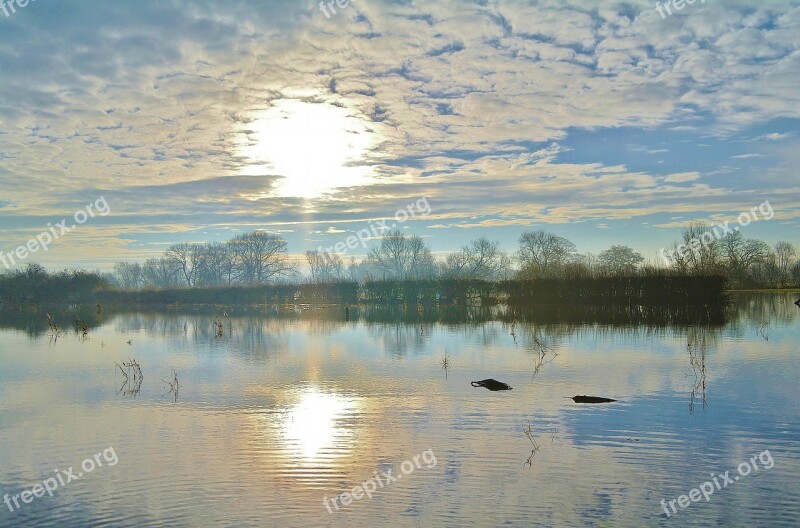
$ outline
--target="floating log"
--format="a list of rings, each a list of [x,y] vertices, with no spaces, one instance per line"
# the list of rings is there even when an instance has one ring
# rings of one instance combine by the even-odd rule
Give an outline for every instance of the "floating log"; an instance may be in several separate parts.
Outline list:
[[[570,398],[576,403],[604,403],[615,402],[618,400],[607,398],[582,395],[583,396],[576,396]]]
[[[474,387],[484,387],[492,391],[508,390],[512,390],[512,387],[505,383],[492,379],[485,379],[478,381],[472,381],[471,384]]]
[[[800,299],[799,299],[793,303],[797,305],[800,306]]]

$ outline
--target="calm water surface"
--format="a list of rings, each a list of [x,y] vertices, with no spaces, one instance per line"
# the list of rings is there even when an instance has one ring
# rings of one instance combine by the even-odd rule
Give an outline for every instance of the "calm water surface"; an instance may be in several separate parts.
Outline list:
[[[213,313],[107,313],[84,340],[72,329],[54,341],[36,325],[6,323],[0,330],[0,494],[13,496],[73,466],[77,476],[84,460],[109,449],[100,467],[13,511],[0,503],[0,526],[587,526],[610,527],[665,526],[800,526],[800,398],[798,394],[800,313],[789,294],[737,295],[727,325],[711,327],[515,323],[471,317],[445,322],[375,322],[356,316],[351,322],[306,310],[289,316],[264,311],[224,319],[225,336],[214,337]],[[729,469],[733,479],[740,464],[768,449],[772,465],[755,459],[759,469],[668,517],[660,502],[674,500]],[[389,469],[399,479],[337,510],[322,503]],[[131,358],[142,364],[142,386],[128,385],[115,365]],[[493,377],[514,387],[511,391],[494,392],[470,386],[470,381]],[[565,397],[587,394],[616,398],[618,403],[582,406]],[[165,382],[174,367],[180,386],[177,397]]]

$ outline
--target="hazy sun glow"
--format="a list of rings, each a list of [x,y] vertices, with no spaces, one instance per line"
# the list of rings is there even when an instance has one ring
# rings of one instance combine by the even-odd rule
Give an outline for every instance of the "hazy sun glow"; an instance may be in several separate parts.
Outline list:
[[[294,100],[282,100],[246,126],[249,132],[246,143],[239,152],[249,161],[245,173],[249,175],[272,174],[283,176],[275,189],[267,195],[315,198],[338,187],[361,185],[369,181],[370,167],[360,165],[375,140],[375,134],[370,130],[368,122],[356,117],[351,110],[328,104],[310,103]]]
[[[286,442],[291,448],[299,451],[304,458],[314,458],[324,449],[332,447],[339,437],[346,437],[347,431],[337,428],[337,421],[343,419],[354,410],[354,403],[340,395],[311,391],[303,394],[300,400],[289,412],[283,427],[283,435]]]

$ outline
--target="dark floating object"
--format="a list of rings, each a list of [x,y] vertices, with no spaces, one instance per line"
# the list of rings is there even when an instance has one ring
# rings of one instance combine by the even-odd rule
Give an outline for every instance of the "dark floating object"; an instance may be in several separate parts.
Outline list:
[[[508,390],[512,390],[512,387],[511,387],[505,383],[492,379],[486,379],[478,381],[472,381],[471,384],[474,387],[484,387],[492,391]]]
[[[615,402],[618,400],[608,398],[589,396],[583,395],[581,396],[575,396],[571,398],[576,403],[606,403]]]
[[[799,299],[793,303],[797,305],[800,306],[800,299]]]

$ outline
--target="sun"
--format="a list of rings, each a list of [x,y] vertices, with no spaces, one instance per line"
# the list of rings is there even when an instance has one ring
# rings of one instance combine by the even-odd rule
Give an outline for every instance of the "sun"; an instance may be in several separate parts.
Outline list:
[[[370,168],[364,160],[376,141],[375,133],[370,126],[370,122],[359,117],[351,110],[335,105],[294,100],[281,100],[247,125],[246,138],[238,152],[247,160],[245,175],[274,174],[282,177],[268,196],[315,198],[331,192],[336,188],[363,185],[370,181]]]

